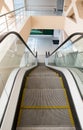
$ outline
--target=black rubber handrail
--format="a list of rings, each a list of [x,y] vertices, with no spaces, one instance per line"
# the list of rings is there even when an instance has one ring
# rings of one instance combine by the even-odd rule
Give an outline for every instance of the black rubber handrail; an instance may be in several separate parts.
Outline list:
[[[32,54],[34,57],[37,57],[37,54],[36,56],[25,42],[23,38],[22,38],[20,34],[14,31],[10,31],[12,32],[9,32],[3,35],[0,39],[0,43],[9,35],[11,34],[15,34],[22,42],[26,47]]]
[[[73,37],[73,36],[77,35],[81,35],[80,38],[82,38],[83,37],[83,33],[79,32],[78,32],[71,34],[61,45],[56,48],[58,49],[56,49],[50,54],[48,54],[50,55],[46,57],[49,58],[51,56],[60,48],[65,44],[67,44],[65,43]]]
[[[0,17],[2,17],[11,13],[15,12],[24,8],[26,7],[20,7],[20,8],[13,10],[4,14],[0,15]]]

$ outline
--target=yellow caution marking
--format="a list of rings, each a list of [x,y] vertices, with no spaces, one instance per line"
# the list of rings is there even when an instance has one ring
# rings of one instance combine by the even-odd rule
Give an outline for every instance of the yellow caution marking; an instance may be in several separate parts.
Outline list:
[[[64,87],[63,81],[61,77],[60,79],[61,85],[64,90],[64,94],[66,101],[66,105],[69,106],[68,112],[69,114],[70,119],[72,126],[75,126],[73,117],[71,111],[71,110],[68,99],[66,91]]]
[[[22,98],[21,105],[23,105],[25,94],[26,91],[28,87],[26,87],[28,81],[24,81],[26,82],[26,83],[23,90]],[[29,79],[27,76],[27,80]]]
[[[35,72],[35,68],[37,67],[33,68],[34,69],[30,70],[31,71],[26,78],[28,79],[31,74]]]
[[[21,106],[21,109],[70,109],[69,106]]]
[[[27,85],[28,87],[28,82],[29,78],[28,76],[26,79],[24,88],[28,88]]]
[[[69,103],[67,95],[66,90],[64,90],[64,94],[66,101],[66,105],[70,106],[69,105]]]
[[[72,116],[71,109],[68,109],[68,111],[70,119],[72,126],[75,126],[73,117]]]
[[[25,89],[26,85],[25,83],[25,87],[24,87],[22,96],[21,105],[22,106],[24,102],[25,95],[26,91],[27,88],[26,87]],[[21,125],[20,124],[21,117],[22,113],[22,110],[20,106],[20,111],[18,117],[18,119],[17,126]]]
[[[70,119],[72,126],[75,126],[73,117],[71,111],[71,110],[68,99],[66,91],[64,91],[64,95],[66,99],[66,105],[69,106],[68,112],[69,114]]]
[[[24,88],[27,88],[27,79],[26,79]]]
[[[62,78],[60,77],[61,88],[62,87],[64,90],[64,86]]]
[[[20,123],[22,112],[21,108],[19,113],[17,125],[18,127],[20,124]]]
[[[54,74],[59,77],[59,74],[57,73]]]
[[[69,102],[67,97],[66,90],[65,90],[62,78],[60,78],[61,85],[64,91],[64,95],[66,100],[66,105],[69,106]]]
[[[25,88],[23,91],[22,99],[21,104],[22,107],[24,101],[26,90]]]

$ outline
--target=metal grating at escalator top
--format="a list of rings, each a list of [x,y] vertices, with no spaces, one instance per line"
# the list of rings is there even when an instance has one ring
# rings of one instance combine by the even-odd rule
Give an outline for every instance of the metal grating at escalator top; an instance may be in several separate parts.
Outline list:
[[[56,73],[49,69],[44,66],[40,66],[38,67],[32,71],[26,79],[26,83],[24,88],[23,93],[20,109],[18,120],[17,130],[20,128],[27,128],[27,130],[31,127],[37,127],[35,128],[42,127],[50,128],[53,127],[58,129],[55,130],[59,130],[58,128],[64,128],[66,130],[65,127],[68,130],[75,130],[74,123],[74,122],[69,104],[65,88],[64,89],[63,83],[61,77],[59,77]]]

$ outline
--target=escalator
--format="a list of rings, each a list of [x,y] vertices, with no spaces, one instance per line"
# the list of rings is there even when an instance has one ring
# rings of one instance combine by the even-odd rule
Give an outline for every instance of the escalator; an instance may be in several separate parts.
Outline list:
[[[62,78],[59,74],[48,68],[43,65],[40,65],[28,74],[26,78],[25,85],[23,89],[22,101],[21,102],[19,114],[18,119],[17,126],[16,130],[30,130],[30,129],[34,130],[38,129],[38,130],[42,129],[46,129],[63,130],[75,130],[75,125],[71,110],[68,99],[65,87],[64,86]]]
[[[83,70],[83,44],[82,46],[83,38],[83,34],[78,33],[74,34],[73,34],[69,37],[60,45],[59,45],[57,49],[45,58],[45,64],[43,63],[38,65],[38,63],[37,54],[32,52],[32,51],[25,42],[19,34],[15,32],[10,32],[5,35],[5,36],[1,38],[0,43],[2,42],[2,48],[0,51],[0,88],[0,97],[1,95],[0,103],[1,107],[0,108],[0,130],[48,130],[46,129],[53,130],[82,130],[83,128],[83,116],[82,118],[83,112],[83,79],[81,75],[80,74],[78,75],[78,70]],[[76,83],[76,78],[78,79],[79,76],[79,81],[81,78],[81,81],[79,85],[77,81]],[[9,44],[10,39],[11,40],[11,44]],[[81,71],[82,76],[83,75],[83,71]],[[5,75],[4,71],[8,73]],[[76,76],[77,73],[78,76]],[[75,38],[76,35],[76,40]]]

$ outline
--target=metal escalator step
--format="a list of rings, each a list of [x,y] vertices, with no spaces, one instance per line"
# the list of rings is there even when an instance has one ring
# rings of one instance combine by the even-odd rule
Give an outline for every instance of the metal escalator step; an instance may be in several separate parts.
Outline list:
[[[51,77],[49,78],[54,77],[60,77],[60,76],[53,74],[55,75],[48,74],[44,73],[46,74],[41,74],[29,75],[29,77]],[[28,77],[27,76],[27,78],[28,78]]]
[[[49,75],[53,75],[55,76],[59,75],[55,72],[44,66],[40,66],[36,68],[32,71],[33,72],[29,74],[29,76],[34,75],[47,75],[45,76]]]
[[[42,72],[49,73],[47,72],[51,73],[55,73],[55,72],[48,69],[49,70],[44,69],[46,70],[42,69],[37,69],[33,70],[33,73],[37,72],[36,73],[40,72],[40,73]]]
[[[47,67],[43,66],[38,66],[38,67],[33,70],[36,71],[34,70],[38,71],[45,70],[45,71],[49,71],[51,70]]]
[[[41,126],[46,127],[52,127],[50,126],[55,127],[73,127],[74,125],[70,118],[69,111],[69,109],[22,109],[21,112],[20,119],[18,123],[18,126],[21,127],[37,127],[35,126],[39,127],[43,127]]]
[[[67,101],[65,95],[65,90],[63,89],[25,89],[24,92],[21,106],[41,106],[39,107],[44,106],[42,107],[47,106],[47,107],[50,106],[68,106],[68,103],[65,102]]]
[[[36,89],[40,88],[39,89],[45,88],[56,89],[54,88],[58,89],[61,89],[63,87],[61,82],[61,78],[57,77],[50,77],[52,78],[48,77],[29,77],[26,81],[26,87],[29,89],[36,88],[34,89],[38,88]]]
[[[42,72],[35,72],[28,75],[31,76],[58,76],[58,74],[54,72],[53,73],[47,72],[43,71],[45,72],[40,71]]]
[[[17,129],[15,130],[76,130],[75,127],[17,127]]]

